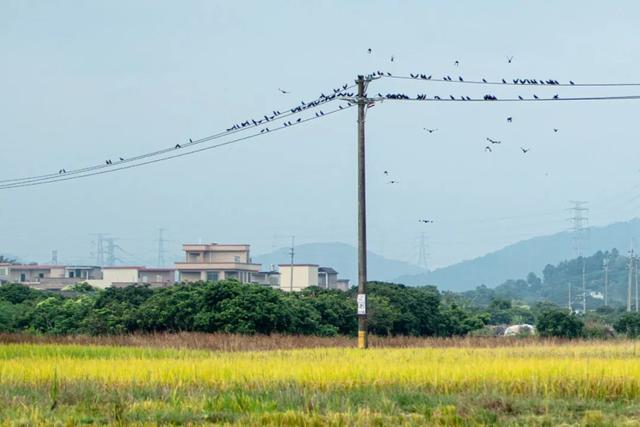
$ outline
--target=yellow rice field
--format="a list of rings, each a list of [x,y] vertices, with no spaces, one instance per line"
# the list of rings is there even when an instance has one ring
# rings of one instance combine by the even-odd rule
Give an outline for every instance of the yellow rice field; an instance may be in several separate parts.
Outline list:
[[[5,345],[0,347],[0,384],[27,384],[50,383],[55,377],[64,382],[89,381],[116,386],[146,384],[171,386],[208,385],[219,387],[263,387],[275,384],[291,383],[322,388],[370,385],[378,386],[399,385],[426,388],[442,393],[476,390],[480,391],[495,390],[506,393],[590,397],[611,399],[640,397],[640,362],[634,342],[553,346],[549,345],[521,347],[409,349],[323,349],[228,353],[185,350],[164,350],[42,345]]]
[[[40,344],[0,344],[0,396],[6,406],[0,410],[0,424],[18,416],[34,417],[40,422],[26,424],[46,424],[48,414],[65,414],[64,423],[76,423],[79,412],[94,420],[102,414],[102,423],[113,422],[99,409],[115,400],[101,401],[100,393],[110,393],[117,397],[117,405],[129,411],[129,421],[160,422],[169,410],[177,411],[187,425],[196,422],[213,407],[231,424],[268,424],[268,418],[278,425],[311,425],[306,422],[313,418],[321,424],[337,419],[336,425],[368,424],[374,414],[389,422],[393,419],[414,420],[407,425],[422,425],[442,413],[451,414],[451,425],[518,425],[506,422],[513,414],[485,416],[532,398],[546,403],[536,406],[527,422],[549,411],[549,402],[591,402],[575,404],[584,412],[590,406],[624,404],[620,408],[637,408],[640,401],[640,359],[634,341],[549,344],[532,342],[517,346],[414,348],[382,348],[365,350],[336,348],[235,352],[181,349]],[[485,408],[459,410],[465,395],[474,402],[492,395]],[[598,410],[576,415],[607,419]],[[431,408],[420,404],[434,396],[440,396]],[[294,422],[278,422],[285,413],[294,418]],[[563,417],[565,409],[558,409],[557,417]],[[33,416],[34,402],[41,407]],[[627,414],[625,424],[636,418]]]

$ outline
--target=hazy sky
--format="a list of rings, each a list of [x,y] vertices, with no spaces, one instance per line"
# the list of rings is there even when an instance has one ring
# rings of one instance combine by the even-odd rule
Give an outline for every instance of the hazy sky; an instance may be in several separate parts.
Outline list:
[[[213,134],[247,118],[295,105],[374,70],[494,79],[517,77],[551,78],[581,82],[640,82],[640,59],[638,55],[640,4],[634,1],[456,1],[180,1],[7,1],[0,2],[0,148],[0,179],[55,172],[134,155]],[[381,103],[367,115],[369,231],[370,249],[388,257],[415,262],[420,232],[429,234],[432,267],[471,258],[525,238],[567,229],[569,199],[590,200],[591,225],[634,218],[640,208],[638,121],[639,101],[582,103]],[[299,243],[337,241],[355,244],[355,188],[356,110],[351,110],[240,144],[134,170],[32,188],[0,190],[0,252],[16,255],[23,261],[47,261],[55,248],[63,262],[92,262],[92,233],[110,233],[127,252],[125,263],[155,263],[157,228],[166,228],[171,261],[178,255],[182,242],[247,242],[259,254],[286,245],[293,234]],[[377,80],[368,93],[401,92],[479,96],[491,92],[498,96],[640,94],[640,88],[489,88],[395,80]],[[491,153],[485,153],[486,137],[504,141]],[[387,185],[384,169],[400,184]],[[418,218],[433,218],[435,224],[419,224]],[[439,129],[427,135],[422,127]],[[532,148],[525,156],[519,147]]]

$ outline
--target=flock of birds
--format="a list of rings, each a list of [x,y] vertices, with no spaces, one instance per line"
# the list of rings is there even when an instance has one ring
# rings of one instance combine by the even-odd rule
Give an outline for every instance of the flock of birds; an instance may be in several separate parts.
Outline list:
[[[322,92],[319,97],[311,101],[307,102],[301,101],[297,106],[283,112],[279,110],[273,110],[271,114],[266,114],[259,118],[251,118],[241,122],[237,123],[225,130],[227,134],[253,127],[258,127],[279,118],[286,117],[335,100],[345,98],[353,98],[354,92],[347,92],[350,87],[347,83],[340,87],[332,89],[332,93],[326,95]],[[119,161],[108,159],[104,161],[104,166],[109,166],[128,161],[123,157],[118,157]],[[201,142],[188,138],[189,143],[184,145],[176,144],[173,148],[174,151],[189,146],[187,145]],[[283,127],[287,127],[303,121],[300,117],[296,119],[283,122]],[[316,118],[326,115],[321,109],[314,114]],[[290,94],[290,91],[278,87],[278,91],[283,94]],[[67,174],[67,168],[61,168],[58,172],[59,175]],[[267,127],[260,129],[260,133],[266,133],[271,130]],[[353,102],[347,102],[347,105],[352,106]],[[343,109],[342,104],[337,107]]]

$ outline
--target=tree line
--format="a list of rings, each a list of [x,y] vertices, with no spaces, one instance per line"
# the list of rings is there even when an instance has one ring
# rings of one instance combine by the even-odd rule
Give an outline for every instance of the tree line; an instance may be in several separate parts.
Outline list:
[[[178,332],[182,331],[263,334],[280,333],[330,336],[335,335],[353,335],[357,332],[355,290],[348,292],[310,288],[300,292],[288,293],[262,286],[223,280],[225,281],[178,284],[167,288],[155,289],[144,286],[96,290],[85,284],[75,286],[72,292],[64,294],[39,291],[17,284],[0,285],[0,332],[26,332],[44,334],[79,334],[100,335],[155,332]],[[382,335],[442,336],[462,335],[485,326],[482,318],[476,313],[444,300],[435,287],[411,288],[395,284],[369,283],[368,293],[370,314],[369,327],[372,333]]]

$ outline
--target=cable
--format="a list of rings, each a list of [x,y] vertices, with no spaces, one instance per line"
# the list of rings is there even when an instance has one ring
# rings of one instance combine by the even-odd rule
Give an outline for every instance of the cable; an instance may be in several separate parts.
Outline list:
[[[521,102],[538,102],[551,101],[555,102],[562,101],[588,101],[611,100],[636,100],[640,99],[640,95],[608,96],[597,97],[593,96],[589,97],[549,98],[504,98],[502,99],[494,97],[490,99],[470,98],[466,99],[436,98],[427,98],[420,95],[416,98],[412,98],[404,95],[399,94],[397,95],[391,95],[375,98],[372,100],[379,101],[413,101],[436,102]]]
[[[333,94],[326,96],[322,93],[320,97],[306,103],[303,102],[298,106],[286,109],[287,113],[275,115],[267,121],[251,119],[245,121],[242,123],[251,123],[246,126],[241,126],[235,129],[227,129],[226,131],[195,140],[177,147],[175,146],[124,159],[113,164],[101,164],[67,171],[63,173],[54,173],[18,178],[0,180],[0,184],[8,183],[27,182],[34,182],[62,176],[75,175],[94,170],[105,169],[168,153],[177,150],[184,149],[226,136],[230,135],[262,125],[283,119],[320,106],[335,99],[342,94],[334,89]],[[349,86],[345,85],[340,88],[342,90],[348,90],[356,86],[354,85]],[[252,120],[256,122],[255,126],[252,122]],[[263,118],[268,116],[264,114]]]
[[[135,164],[122,166],[118,165],[114,165],[119,167],[73,176],[60,177],[58,176],[48,180],[44,180],[37,182],[16,183],[10,184],[0,185],[0,190],[15,188],[28,187],[48,184],[51,183],[78,179],[96,175],[100,175],[134,168],[177,158],[236,143],[245,141],[256,137],[266,135],[281,130],[305,123],[314,120],[322,118],[338,112],[348,110],[354,106],[354,104],[327,112],[322,115],[303,119],[299,122],[295,122],[291,124],[268,130],[267,132],[261,132],[228,141],[186,152],[175,154],[171,156],[150,160]]]
[[[526,86],[551,87],[619,87],[636,86],[640,86],[640,83],[560,83],[556,80],[552,79],[548,79],[545,81],[552,81],[555,83],[541,83],[545,80],[527,79],[511,79],[511,81],[495,81],[459,80],[455,80],[420,77],[425,75],[421,73],[418,77],[393,75],[382,73],[381,77],[388,78],[397,79],[414,80],[428,82],[439,82],[465,84],[496,85]]]

